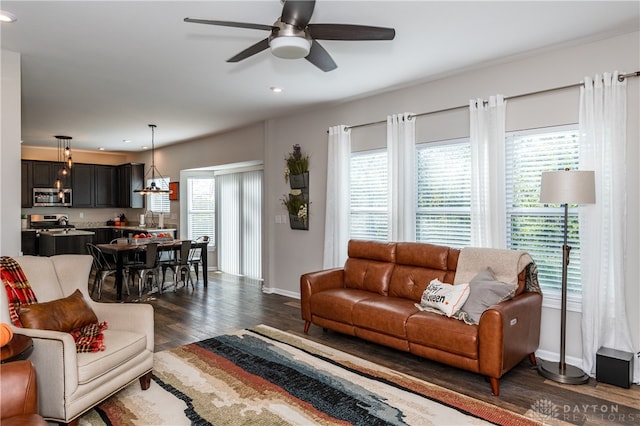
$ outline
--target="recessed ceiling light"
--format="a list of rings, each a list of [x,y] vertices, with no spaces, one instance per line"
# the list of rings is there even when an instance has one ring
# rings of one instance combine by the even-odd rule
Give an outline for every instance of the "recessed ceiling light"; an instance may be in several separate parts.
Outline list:
[[[13,14],[9,12],[0,10],[0,22],[4,22],[9,23],[15,22],[17,19],[17,17]]]
[[[150,147],[146,146],[143,146],[141,148],[144,150],[146,150]]]
[[[123,139],[123,143],[129,143],[132,141],[128,139]]]
[[[100,152],[101,151],[104,151],[106,149],[103,147],[99,147]]]
[[[284,90],[280,87],[273,86],[269,88],[271,89],[270,90],[275,93],[280,93]]]

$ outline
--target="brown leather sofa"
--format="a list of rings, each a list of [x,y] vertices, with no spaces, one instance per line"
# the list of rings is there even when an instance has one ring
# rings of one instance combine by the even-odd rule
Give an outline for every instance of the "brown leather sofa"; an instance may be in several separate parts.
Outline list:
[[[4,426],[20,425],[47,426],[47,422],[38,413],[37,387],[36,374],[35,369],[30,361],[24,360],[0,364],[0,423]]]
[[[478,325],[468,324],[460,320],[421,310],[414,305],[420,302],[423,291],[433,278],[448,283],[454,282],[460,251],[452,248],[422,243],[387,243],[351,240],[348,249],[349,257],[344,267],[304,274],[300,277],[301,295],[301,311],[307,333],[311,323],[327,329],[358,337],[439,362],[488,376],[494,396],[499,394],[499,378],[527,357],[535,365],[534,351],[538,348],[542,297],[540,293],[526,290],[525,281],[527,269],[518,274],[518,290],[513,298],[493,306],[483,313]]]

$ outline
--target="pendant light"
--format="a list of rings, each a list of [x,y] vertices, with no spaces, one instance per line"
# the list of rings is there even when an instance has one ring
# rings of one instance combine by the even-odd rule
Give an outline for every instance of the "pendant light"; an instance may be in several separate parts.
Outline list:
[[[54,184],[55,188],[58,189],[58,194],[59,198],[63,198],[64,196],[63,190],[64,186],[63,180],[70,176],[70,172],[73,162],[72,162],[70,142],[72,138],[71,136],[56,135],[55,137],[57,141],[57,148],[58,162],[62,165],[57,174],[57,178]]]
[[[151,174],[151,180],[149,185],[141,189],[134,190],[134,192],[142,195],[161,194],[170,194],[173,192],[168,189],[163,189],[156,185],[156,172],[159,179],[164,181],[165,179],[160,173],[155,166],[155,155],[154,136],[156,125],[154,124],[147,125],[151,128],[151,144],[152,148],[151,152],[152,156],[151,161],[151,166],[145,174],[144,179],[146,181],[148,175]]]

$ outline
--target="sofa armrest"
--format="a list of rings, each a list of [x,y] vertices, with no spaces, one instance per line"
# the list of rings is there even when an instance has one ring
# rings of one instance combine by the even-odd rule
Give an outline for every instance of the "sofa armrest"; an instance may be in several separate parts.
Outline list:
[[[303,320],[311,321],[310,297],[315,293],[330,289],[344,287],[344,268],[334,268],[336,269],[331,269],[303,274],[300,278],[301,312]]]
[[[101,303],[92,301],[91,306],[95,313],[99,321],[106,321],[108,325],[109,329],[130,331],[139,333],[144,332],[147,337],[147,349],[152,352],[154,351],[154,311],[152,305],[143,303],[138,304],[118,303]]]
[[[480,373],[497,378],[517,364],[525,357],[535,351],[539,344],[542,295],[534,292],[525,292],[509,300],[493,306],[484,312],[478,324]]]
[[[32,338],[34,349],[29,359],[34,365],[36,370],[41,393],[44,391],[67,396],[72,394],[78,387],[77,355],[75,343],[71,334],[64,332],[13,327],[14,333],[26,335]]]

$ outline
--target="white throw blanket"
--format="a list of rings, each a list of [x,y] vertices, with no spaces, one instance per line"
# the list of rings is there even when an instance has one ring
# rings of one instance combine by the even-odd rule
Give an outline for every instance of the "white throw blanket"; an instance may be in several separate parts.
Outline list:
[[[468,247],[461,249],[458,261],[453,284],[469,283],[471,279],[486,268],[490,266],[497,280],[511,284],[517,284],[518,280],[518,274],[529,264],[534,261],[526,251],[503,249]]]

